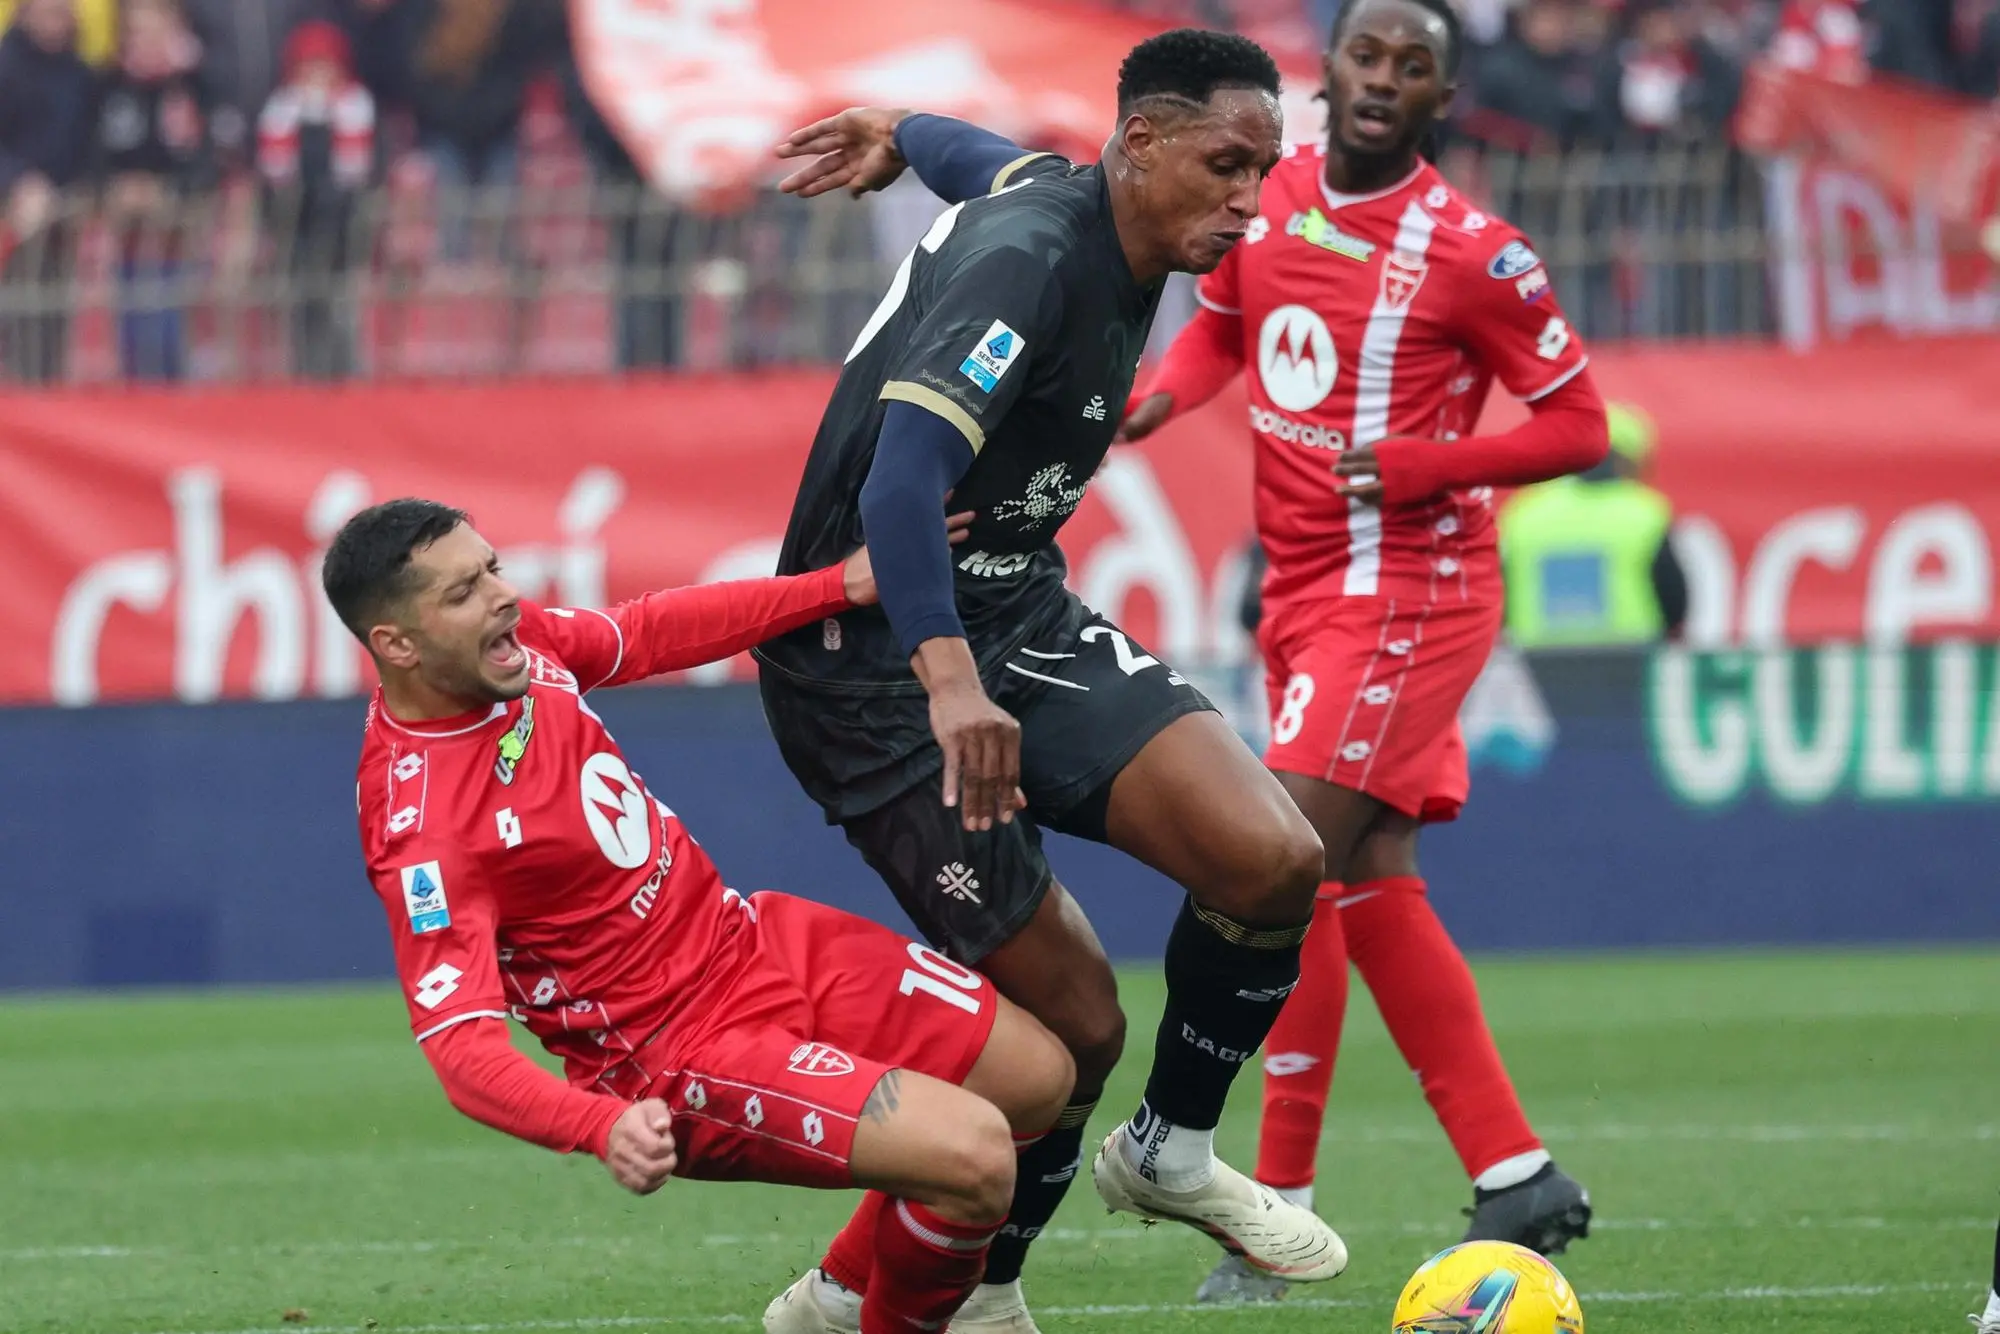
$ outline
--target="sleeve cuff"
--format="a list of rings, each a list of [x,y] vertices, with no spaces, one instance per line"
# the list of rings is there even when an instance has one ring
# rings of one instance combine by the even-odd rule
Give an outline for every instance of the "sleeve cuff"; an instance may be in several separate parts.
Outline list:
[[[606,1095],[593,1095],[603,1104],[596,1122],[581,1147],[602,1161],[607,1157],[609,1136],[614,1125],[630,1104]]]
[[[936,638],[966,638],[966,633],[956,611],[940,611],[923,615],[899,630],[899,635],[907,655],[914,656],[923,643]]]
[[[803,577],[815,595],[815,600],[825,611],[832,612],[847,610],[854,605],[846,593],[845,561],[822,568]]]

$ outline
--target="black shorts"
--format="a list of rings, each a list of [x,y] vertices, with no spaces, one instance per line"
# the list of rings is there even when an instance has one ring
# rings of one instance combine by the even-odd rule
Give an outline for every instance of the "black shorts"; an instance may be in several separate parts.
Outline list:
[[[980,833],[963,830],[959,811],[942,805],[940,752],[929,735],[927,696],[809,696],[765,678],[767,712],[786,760],[816,798],[847,760],[866,778],[846,791],[851,803],[857,787],[885,794],[859,808],[821,803],[895,895],[912,922],[935,948],[966,964],[976,963],[1021,930],[1039,906],[1053,878],[1040,844],[1042,826],[1102,843],[1111,781],[1154,736],[1179,717],[1214,707],[1198,689],[1103,618],[1082,610],[1062,629],[1031,639],[1007,658],[986,682],[994,701],[1014,715],[1022,727],[1022,788],[1029,806],[1009,823]],[[923,729],[921,741],[890,763],[887,758],[912,726]]]

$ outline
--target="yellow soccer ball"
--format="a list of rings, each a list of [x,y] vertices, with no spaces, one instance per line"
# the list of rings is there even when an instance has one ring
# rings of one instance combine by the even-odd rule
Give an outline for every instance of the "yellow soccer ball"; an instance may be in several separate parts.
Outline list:
[[[1454,1246],[1429,1259],[1409,1280],[1395,1308],[1393,1334],[1584,1334],[1584,1317],[1575,1292],[1551,1262],[1532,1251],[1505,1242],[1481,1241]]]

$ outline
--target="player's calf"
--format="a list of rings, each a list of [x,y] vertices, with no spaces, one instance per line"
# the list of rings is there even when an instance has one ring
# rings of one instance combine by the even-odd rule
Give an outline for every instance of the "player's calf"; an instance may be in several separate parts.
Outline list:
[[[965,1081],[964,1090],[991,1103],[1005,1118],[1016,1142],[1042,1135],[1057,1123],[1077,1082],[1077,1063],[1065,1043],[1027,1012],[1003,997],[986,1045]]]
[[[856,1182],[887,1194],[876,1215],[871,1269],[860,1310],[861,1334],[898,1334],[908,1330],[941,1328],[969,1295],[983,1271],[986,1254],[1012,1200],[1015,1176],[1014,1134],[1005,1114],[991,1102],[968,1091],[912,1072],[893,1069],[885,1074],[868,1100],[853,1144],[852,1167]]]

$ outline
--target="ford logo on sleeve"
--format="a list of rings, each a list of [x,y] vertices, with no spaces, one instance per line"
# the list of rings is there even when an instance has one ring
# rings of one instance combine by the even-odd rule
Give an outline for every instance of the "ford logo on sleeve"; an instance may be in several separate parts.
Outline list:
[[[1541,264],[1539,256],[1523,242],[1517,240],[1510,243],[1492,259],[1489,265],[1488,274],[1496,280],[1509,280],[1523,275]]]

